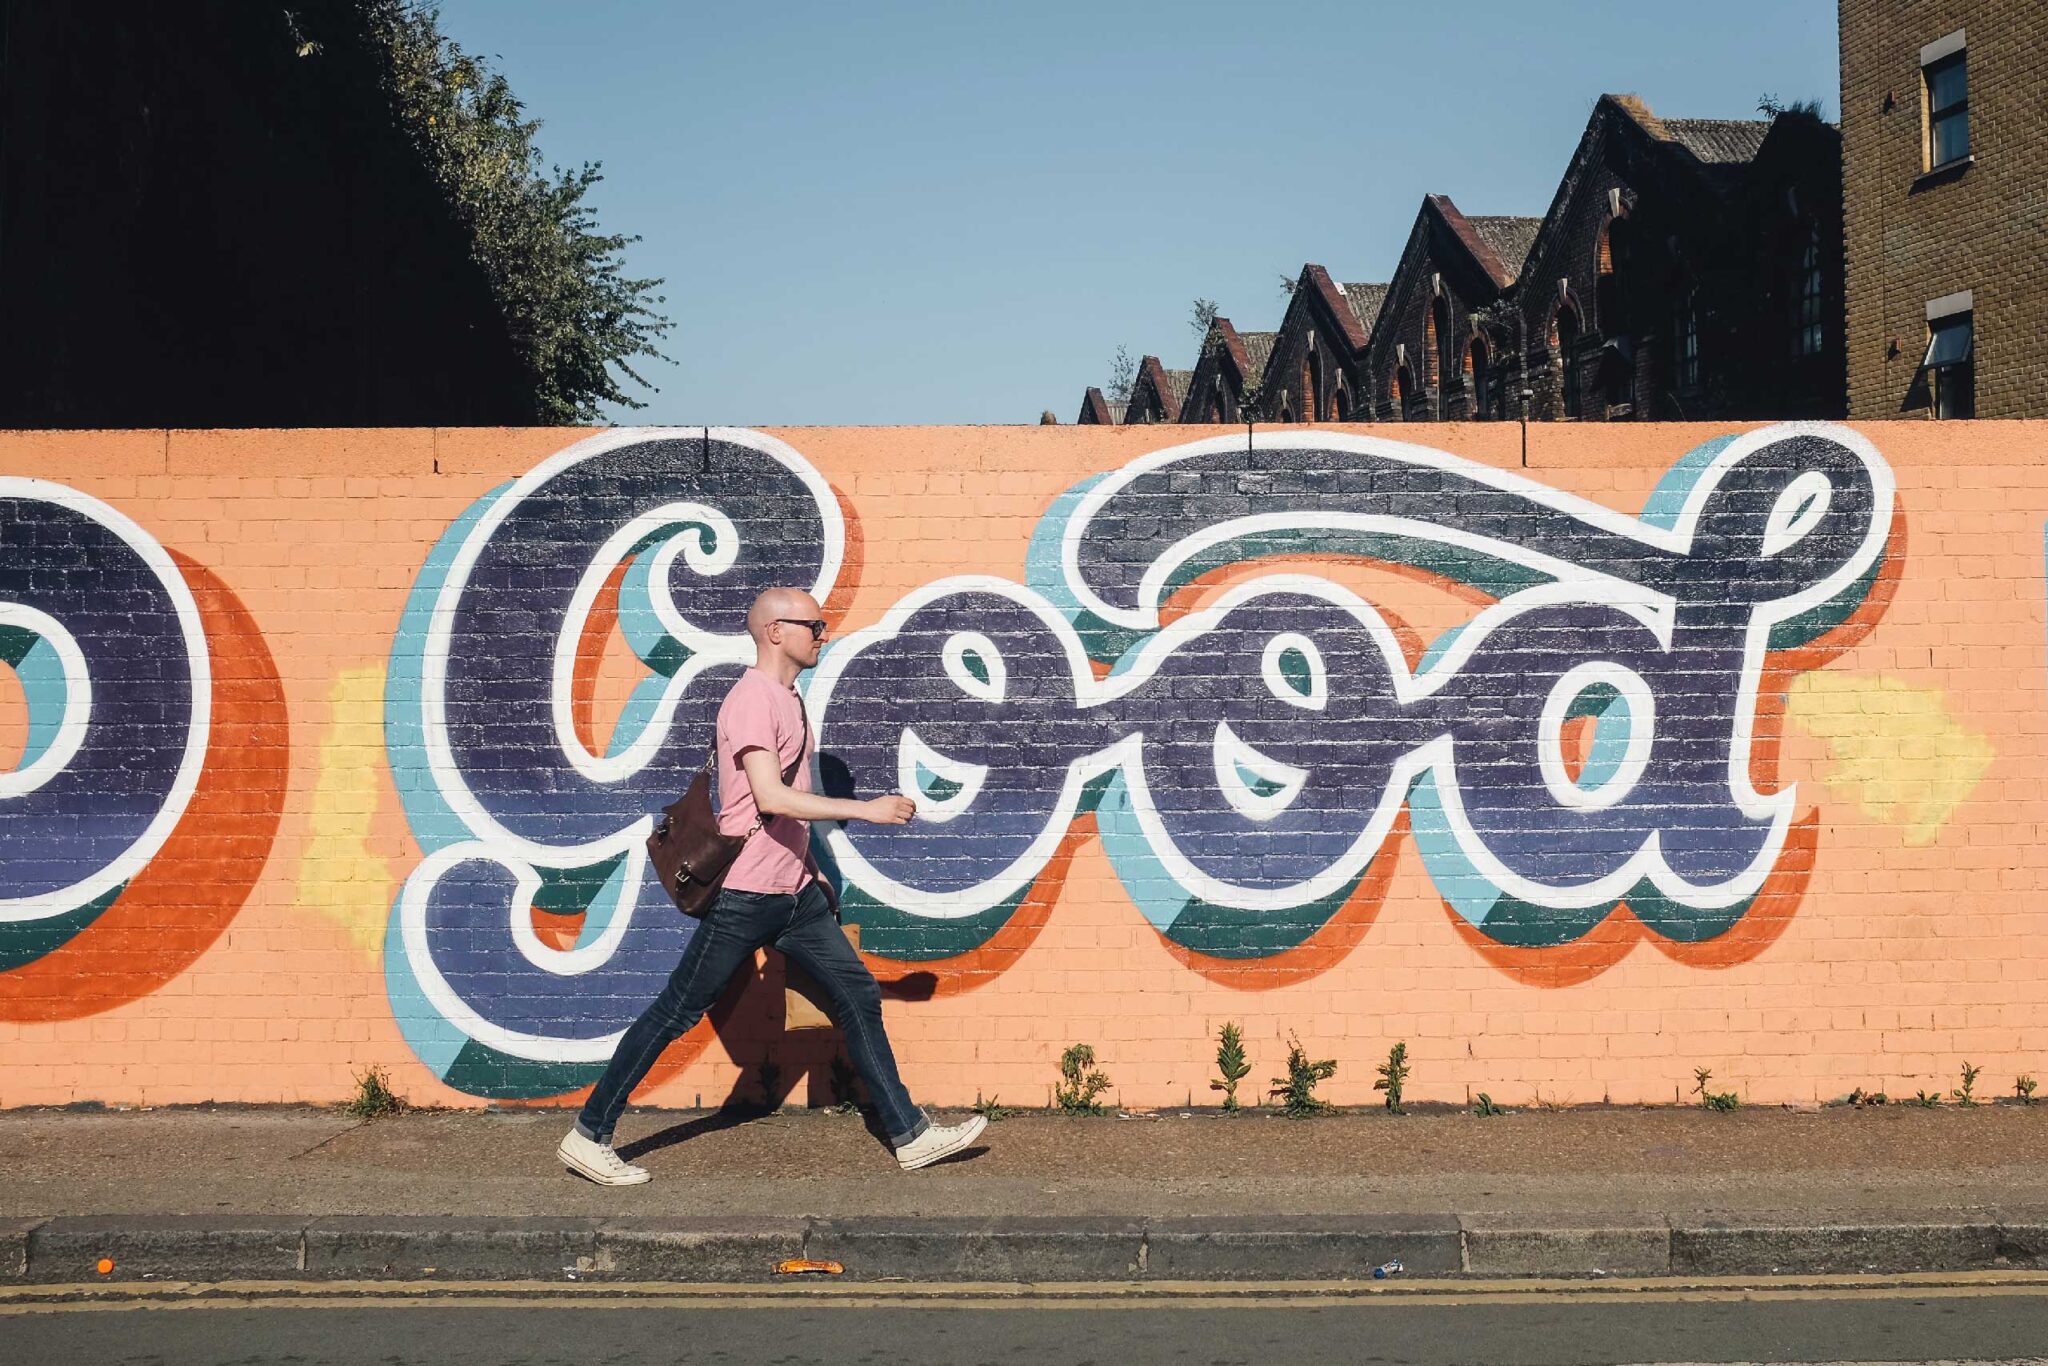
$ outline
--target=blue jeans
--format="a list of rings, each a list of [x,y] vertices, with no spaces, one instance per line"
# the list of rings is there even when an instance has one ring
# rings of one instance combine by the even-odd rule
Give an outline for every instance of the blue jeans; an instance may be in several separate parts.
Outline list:
[[[820,884],[815,879],[794,895],[724,890],[699,924],[663,991],[625,1033],[579,1116],[576,1129],[587,1137],[608,1144],[632,1091],[649,1072],[667,1045],[694,1026],[722,992],[733,973],[759,949],[770,944],[812,976],[826,992],[835,1024],[843,1033],[852,1063],[866,1085],[891,1144],[899,1147],[921,1135],[930,1125],[903,1085],[883,1026],[880,988],[841,929]]]

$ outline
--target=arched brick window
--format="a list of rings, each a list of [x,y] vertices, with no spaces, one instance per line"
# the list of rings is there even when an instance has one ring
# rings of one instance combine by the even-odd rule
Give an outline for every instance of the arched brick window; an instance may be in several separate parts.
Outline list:
[[[1582,415],[1581,366],[1577,353],[1581,326],[1575,311],[1568,302],[1559,308],[1553,319],[1551,334],[1561,367],[1560,400],[1562,417],[1576,418]]]
[[[1614,239],[1618,221],[1610,220],[1600,228],[1597,241],[1595,267],[1594,323],[1604,336],[1612,336],[1621,331],[1621,313],[1616,266],[1617,245]]]
[[[1448,299],[1440,293],[1433,302],[1431,312],[1431,328],[1434,338],[1432,361],[1437,373],[1437,415],[1440,419],[1449,418],[1449,390],[1462,371],[1454,349],[1454,333]]]
[[[1471,415],[1482,419],[1490,415],[1494,402],[1494,379],[1489,366],[1490,359],[1484,338],[1475,335],[1466,354]]]

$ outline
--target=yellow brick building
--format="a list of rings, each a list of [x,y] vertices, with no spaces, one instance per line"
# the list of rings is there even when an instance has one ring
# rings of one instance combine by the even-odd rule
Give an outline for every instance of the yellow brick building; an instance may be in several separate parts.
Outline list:
[[[1849,413],[1860,420],[1903,416],[2014,418],[2048,416],[2048,0],[1839,0]]]

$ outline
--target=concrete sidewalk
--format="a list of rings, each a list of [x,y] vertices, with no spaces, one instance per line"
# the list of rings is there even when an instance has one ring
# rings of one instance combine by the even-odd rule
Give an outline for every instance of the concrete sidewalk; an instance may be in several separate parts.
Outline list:
[[[796,1111],[757,1116],[635,1111],[621,1128],[622,1152],[655,1170],[650,1186],[607,1191],[566,1175],[551,1154],[569,1116],[553,1111],[415,1113],[363,1123],[326,1109],[206,1109],[145,1112],[0,1112],[0,1279],[37,1281],[402,1278],[768,1280],[777,1259],[802,1255],[842,1260],[848,1277],[944,1280],[1355,1279],[1395,1257],[1414,1275],[1661,1275],[1938,1271],[2048,1266],[2048,1103],[2038,1107],[1708,1112],[1675,1109],[1341,1116],[1298,1122],[1261,1114],[1072,1119],[1032,1113],[992,1125],[983,1150],[921,1173],[903,1174],[855,1116]]]

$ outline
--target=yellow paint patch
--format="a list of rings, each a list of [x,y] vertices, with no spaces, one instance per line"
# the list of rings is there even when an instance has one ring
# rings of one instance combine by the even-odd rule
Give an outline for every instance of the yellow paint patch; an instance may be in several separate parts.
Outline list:
[[[329,693],[330,719],[319,743],[319,768],[312,803],[309,838],[299,866],[297,902],[345,928],[351,943],[373,959],[380,950],[396,883],[389,861],[371,851],[370,837],[379,802],[379,772],[384,760],[382,717],[385,671],[381,666],[344,670]]]
[[[1821,777],[1828,787],[1852,799],[1870,816],[1903,829],[1909,846],[1930,844],[1981,779],[1996,755],[1990,740],[1951,717],[1941,690],[1914,687],[1889,676],[1822,672],[1802,674],[1789,690],[1787,720],[1823,743],[1831,766]]]

